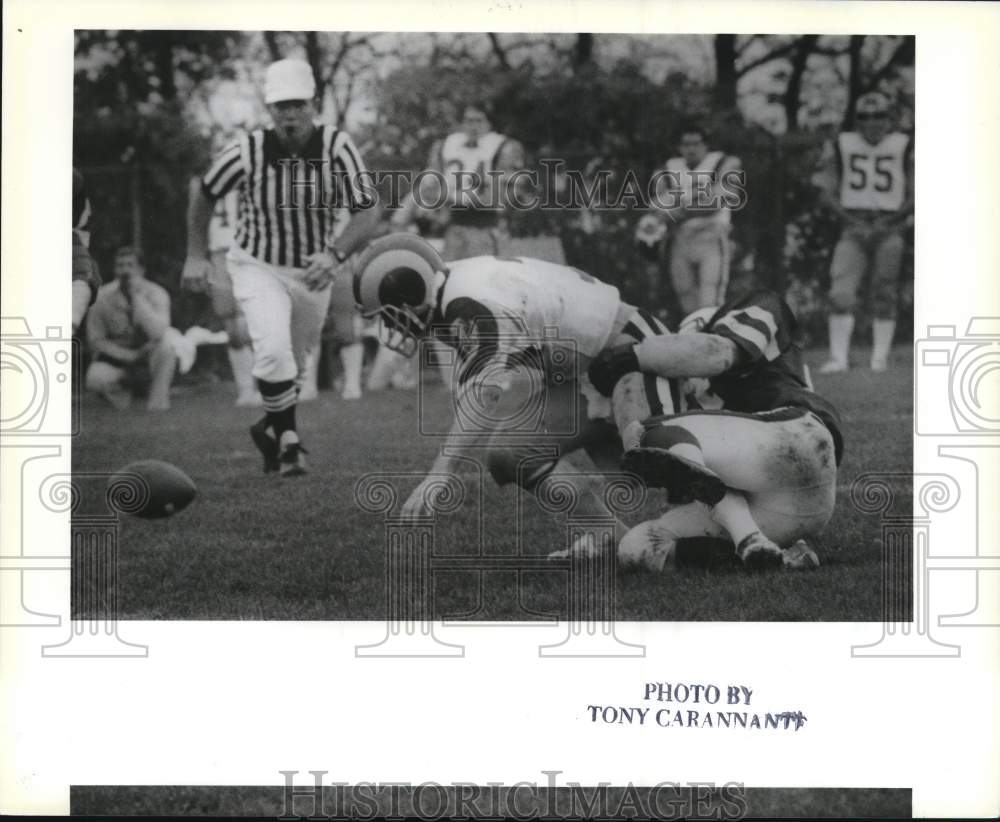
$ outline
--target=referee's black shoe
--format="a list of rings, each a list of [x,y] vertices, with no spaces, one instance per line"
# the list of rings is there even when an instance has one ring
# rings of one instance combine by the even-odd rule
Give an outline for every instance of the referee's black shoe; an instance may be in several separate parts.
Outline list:
[[[295,440],[285,444],[281,451],[279,460],[280,464],[280,473],[282,477],[290,477],[299,476],[307,473],[306,463],[304,455],[306,451],[299,441]]]
[[[250,435],[255,445],[263,456],[263,473],[278,472],[281,466],[279,458],[279,449],[277,441],[268,431],[267,419],[265,418],[250,426]]]

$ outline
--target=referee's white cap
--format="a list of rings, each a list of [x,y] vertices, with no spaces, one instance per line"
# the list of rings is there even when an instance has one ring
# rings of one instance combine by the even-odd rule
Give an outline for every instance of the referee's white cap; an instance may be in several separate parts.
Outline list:
[[[312,71],[308,63],[298,59],[288,58],[274,62],[268,67],[265,77],[265,101],[268,105],[287,100],[311,100],[315,94],[315,82]]]

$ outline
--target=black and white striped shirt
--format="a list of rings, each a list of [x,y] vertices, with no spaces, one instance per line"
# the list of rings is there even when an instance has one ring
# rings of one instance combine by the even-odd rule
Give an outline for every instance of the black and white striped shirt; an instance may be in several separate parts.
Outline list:
[[[329,125],[318,125],[298,158],[283,148],[274,129],[260,129],[245,133],[220,152],[202,179],[203,192],[212,200],[216,200],[235,188],[238,192],[238,221],[235,237],[236,244],[262,262],[281,266],[304,267],[308,256],[330,246],[351,213],[373,203],[372,187],[365,184],[366,169],[360,154],[347,133]]]

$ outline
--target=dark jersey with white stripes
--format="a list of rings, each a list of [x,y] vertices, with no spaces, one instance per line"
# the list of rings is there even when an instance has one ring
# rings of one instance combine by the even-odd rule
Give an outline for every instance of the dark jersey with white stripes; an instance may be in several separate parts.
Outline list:
[[[260,129],[245,133],[221,151],[202,180],[203,192],[214,201],[235,189],[238,193],[238,222],[234,240],[237,245],[262,262],[278,266],[305,267],[308,256],[330,246],[351,212],[371,205],[375,197],[365,179],[366,170],[360,154],[347,133],[329,125],[317,126],[301,154],[295,158],[283,147],[274,129]]]
[[[831,404],[808,387],[805,381],[799,341],[798,323],[792,310],[777,293],[767,290],[758,290],[724,304],[699,332],[721,336],[734,342],[743,354],[740,361],[726,372],[710,379],[711,390],[722,401],[724,409],[748,413],[756,413],[789,406],[804,408],[816,414],[829,429],[834,441],[836,460],[840,464],[844,448],[839,415]]]

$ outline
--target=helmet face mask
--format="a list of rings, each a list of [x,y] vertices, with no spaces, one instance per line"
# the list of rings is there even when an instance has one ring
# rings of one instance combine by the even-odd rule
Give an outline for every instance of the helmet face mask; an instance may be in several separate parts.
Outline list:
[[[375,241],[363,252],[357,264],[354,277],[355,301],[365,317],[377,317],[379,321],[379,340],[388,347],[408,357],[415,353],[420,339],[427,336],[438,289],[448,269],[439,254],[425,241],[413,234],[402,233],[386,236]]]
[[[386,305],[379,309],[376,315],[379,321],[378,336],[380,342],[391,350],[395,351],[408,358],[413,356],[421,339],[427,334],[428,328],[426,318],[430,311],[430,307],[425,307],[421,313],[409,306]]]

